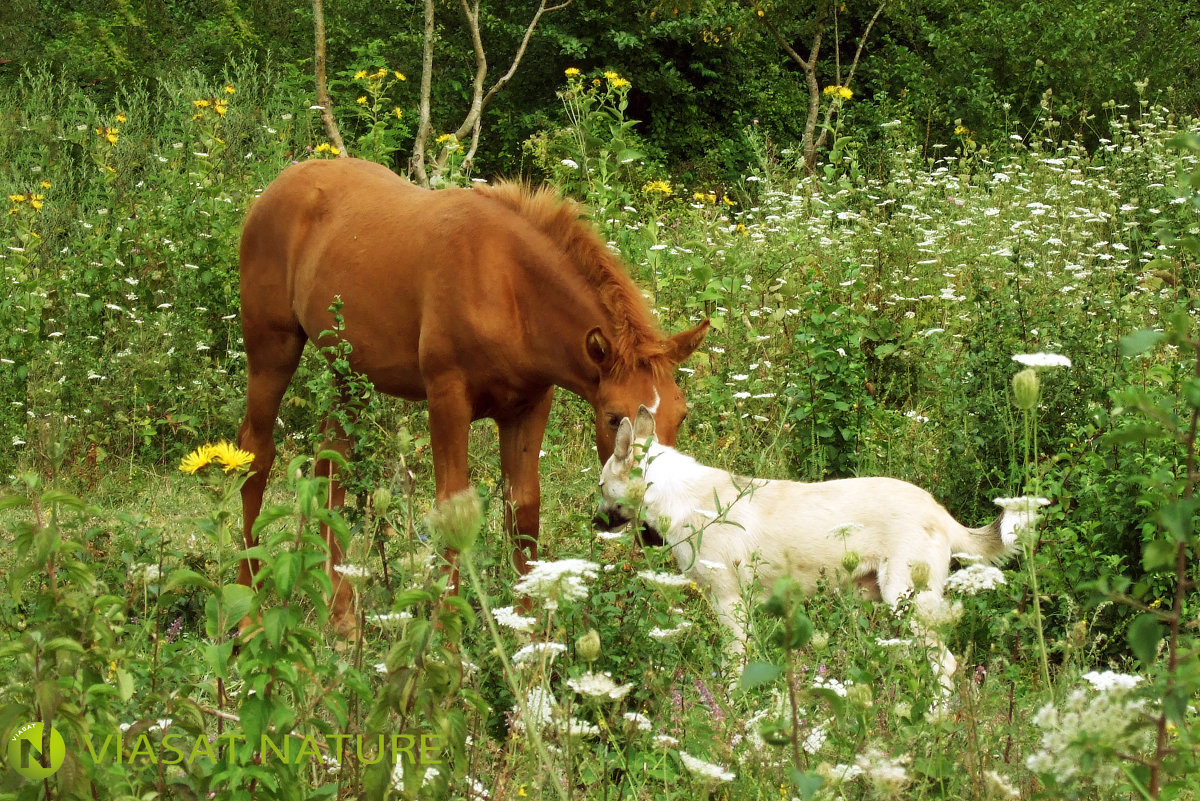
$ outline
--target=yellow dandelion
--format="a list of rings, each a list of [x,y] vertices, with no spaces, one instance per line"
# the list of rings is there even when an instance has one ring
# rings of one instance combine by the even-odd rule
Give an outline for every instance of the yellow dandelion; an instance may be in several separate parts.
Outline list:
[[[356,99],[357,104],[361,105],[365,105],[367,102],[367,97],[365,96],[361,96]]]
[[[208,99],[198,99],[192,101],[194,106],[198,108],[208,108],[211,104]]]
[[[581,75],[581,71],[577,68],[573,67],[570,67],[565,70],[565,75],[568,77],[577,77]]]
[[[40,210],[43,205],[42,201],[44,196],[35,194],[30,196],[30,203],[31,207],[35,210]]]
[[[221,464],[226,473],[233,471],[246,469],[254,461],[254,453],[238,448],[227,441],[223,440],[211,447],[213,460]]]
[[[359,69],[354,75],[354,80],[361,80],[366,78],[368,74],[366,69]]]
[[[610,81],[613,81],[621,77],[620,75],[614,71],[604,71],[604,78]]]
[[[642,188],[642,191],[647,194],[654,194],[671,195],[673,191],[670,183],[664,180],[657,180],[646,183]]]
[[[45,189],[51,188],[52,183],[48,180],[43,179],[40,183],[40,186]]]
[[[610,81],[612,87],[620,88],[627,87],[631,85],[627,79],[620,77],[616,77]]]
[[[231,95],[236,92],[236,88],[231,84],[227,84],[224,88],[224,93]]]
[[[116,132],[111,131],[104,136],[106,141],[115,146],[119,138]]]
[[[407,80],[406,76],[402,73],[398,71],[394,71],[394,75],[397,80],[402,82]]]
[[[116,122],[124,124],[127,120],[127,116],[123,113],[118,113],[115,117]]]
[[[846,99],[850,99],[853,95],[853,91],[847,87],[839,87],[838,93],[841,98]]]
[[[395,107],[393,111],[394,114],[397,119],[401,119],[403,115],[403,110],[399,107]]]
[[[377,70],[377,72],[371,76],[372,79],[377,80],[384,78],[387,74],[388,70],[382,67]]]
[[[960,124],[955,127],[954,131],[954,135],[961,136],[970,134],[970,130],[964,126]]]
[[[823,90],[824,95],[831,95],[837,92],[840,87],[836,85],[828,85]]]
[[[453,134],[447,133],[439,136],[435,140],[437,144],[442,144],[450,140],[455,138]]]
[[[186,474],[193,475],[211,463],[213,458],[212,449],[212,445],[206,444],[195,450],[184,457],[179,464],[179,469]]]
[[[227,111],[227,103],[223,101],[219,100],[215,102],[214,109],[217,114],[222,117],[226,115]]]
[[[25,202],[27,198],[24,194],[10,194],[8,197],[11,202],[19,204]]]

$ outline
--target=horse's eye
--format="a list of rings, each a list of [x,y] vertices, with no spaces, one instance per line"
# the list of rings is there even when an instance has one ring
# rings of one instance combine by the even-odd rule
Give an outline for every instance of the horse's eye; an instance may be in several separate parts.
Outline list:
[[[621,420],[620,415],[610,413],[608,416],[608,423],[610,427],[615,430],[619,428]]]

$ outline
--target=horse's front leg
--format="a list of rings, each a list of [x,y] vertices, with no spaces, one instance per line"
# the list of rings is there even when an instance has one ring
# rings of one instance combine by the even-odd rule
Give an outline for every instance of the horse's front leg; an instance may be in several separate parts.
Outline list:
[[[472,408],[465,384],[451,377],[434,381],[426,381],[429,409],[430,443],[433,457],[437,504],[441,504],[469,488],[468,447],[469,430],[472,419]],[[456,592],[458,584],[457,553],[448,550],[445,555],[450,565],[450,589]]]
[[[522,575],[528,571],[528,562],[538,558],[538,545],[540,502],[539,456],[553,398],[553,386],[519,415],[497,421],[505,504],[505,530],[514,545],[514,566]]]

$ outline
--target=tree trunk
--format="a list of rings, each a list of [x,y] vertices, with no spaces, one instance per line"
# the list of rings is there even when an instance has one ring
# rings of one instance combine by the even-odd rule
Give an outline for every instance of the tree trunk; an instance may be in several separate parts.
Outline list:
[[[342,139],[335,119],[332,112],[332,101],[328,91],[326,77],[326,41],[323,0],[313,0],[315,55],[314,66],[317,102],[321,109],[322,122],[328,139],[337,150],[339,157],[348,157],[348,153]]]

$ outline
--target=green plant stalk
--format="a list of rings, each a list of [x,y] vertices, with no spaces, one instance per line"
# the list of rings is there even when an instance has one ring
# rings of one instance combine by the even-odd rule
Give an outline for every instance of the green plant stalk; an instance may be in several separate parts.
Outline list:
[[[1043,619],[1040,606],[1040,597],[1035,560],[1037,548],[1037,530],[1035,522],[1033,540],[1027,542],[1024,548],[1024,555],[1029,574],[1031,588],[1033,595],[1034,623],[1039,645],[1039,663],[1042,681],[1044,686],[1053,698],[1053,689],[1050,682],[1046,642],[1045,641]],[[1036,453],[1036,443],[1037,429],[1035,404],[1032,409],[1023,410],[1025,426],[1025,484],[1029,491],[1036,493],[1039,485],[1032,462],[1031,449]]]
[[[504,677],[513,693],[522,714],[526,714],[525,699],[513,670],[498,629],[492,614],[486,593],[478,592],[478,597],[484,619],[500,660]],[[465,568],[473,586],[480,588],[484,586],[470,551],[459,553],[459,560]],[[542,739],[541,732],[531,726],[526,729],[532,736],[541,764],[547,766],[553,764],[553,760]],[[547,771],[558,795],[564,801],[569,801],[570,797],[565,786],[561,784],[557,772]]]

